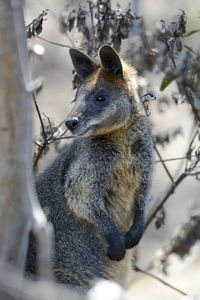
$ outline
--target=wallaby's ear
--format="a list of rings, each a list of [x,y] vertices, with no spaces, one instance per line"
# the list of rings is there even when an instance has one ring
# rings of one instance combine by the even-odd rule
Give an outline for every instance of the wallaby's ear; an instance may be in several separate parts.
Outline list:
[[[86,79],[89,75],[97,69],[98,65],[98,63],[94,60],[85,54],[78,50],[73,48],[72,47],[69,51],[75,70],[77,74],[82,81]]]
[[[111,46],[107,45],[103,45],[99,50],[99,55],[101,62],[103,68],[106,72],[111,73],[121,79],[123,79],[123,70],[121,61],[119,56],[117,53]]]

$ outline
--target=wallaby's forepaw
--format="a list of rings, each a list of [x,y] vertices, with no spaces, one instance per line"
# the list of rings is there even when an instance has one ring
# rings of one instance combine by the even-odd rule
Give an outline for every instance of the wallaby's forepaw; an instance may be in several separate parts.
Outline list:
[[[141,238],[143,232],[143,228],[142,226],[140,227],[136,227],[135,229],[131,228],[130,230],[125,233],[124,234],[125,245],[126,249],[128,249],[132,248],[138,244]]]
[[[110,245],[109,245],[107,254],[109,258],[109,259],[119,261],[123,259],[125,255],[126,250],[125,247],[124,240],[123,236],[120,236],[120,239],[118,239],[110,241]]]

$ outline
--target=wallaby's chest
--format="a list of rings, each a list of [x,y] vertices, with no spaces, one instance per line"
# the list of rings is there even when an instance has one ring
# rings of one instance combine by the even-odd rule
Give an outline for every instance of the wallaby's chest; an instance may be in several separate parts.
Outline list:
[[[121,149],[116,145],[116,151],[112,153],[105,146],[106,152],[101,145],[102,153],[100,150],[97,156],[97,148],[90,151],[82,151],[82,156],[77,158],[70,166],[65,177],[65,185],[64,190],[65,198],[70,209],[74,213],[78,216],[84,211],[87,215],[86,207],[88,209],[94,205],[93,201],[104,201],[107,212],[115,224],[119,231],[127,231],[133,223],[135,204],[135,200],[141,185],[141,176],[142,170],[139,168],[138,163],[131,150],[131,147],[127,146],[127,145]],[[114,145],[110,148],[113,149]]]
[[[117,227],[120,231],[124,231],[128,230],[133,222],[135,205],[135,200],[141,184],[141,173],[137,163],[131,153],[125,155],[121,155],[119,161],[117,161],[109,175],[107,183],[105,198],[105,204],[108,212]]]

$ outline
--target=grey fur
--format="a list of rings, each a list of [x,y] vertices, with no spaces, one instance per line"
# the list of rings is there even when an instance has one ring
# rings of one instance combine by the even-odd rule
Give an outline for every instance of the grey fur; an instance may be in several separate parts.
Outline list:
[[[77,93],[75,107],[70,115],[70,119],[77,118],[80,122],[74,130],[75,134],[84,136],[76,139],[69,148],[54,161],[52,165],[48,168],[37,178],[36,185],[38,196],[42,207],[49,211],[48,216],[54,227],[55,237],[55,243],[53,267],[57,280],[78,290],[87,290],[97,278],[113,279],[124,285],[126,274],[131,267],[132,250],[125,250],[133,247],[139,242],[143,230],[145,205],[150,196],[151,183],[153,164],[153,146],[144,109],[139,100],[136,92],[123,87],[123,79],[114,79],[109,82],[104,78],[107,71],[101,69],[98,75],[94,74],[98,68],[102,68],[99,64],[88,78],[88,74],[84,77],[84,71],[79,69],[83,82]],[[27,271],[33,272],[35,242],[32,238],[30,246],[27,263]],[[106,94],[105,98],[108,104],[94,104],[94,110],[87,103],[99,96],[98,91]],[[115,70],[111,76],[115,76],[116,68],[109,65],[109,70]],[[90,81],[97,75],[94,87]],[[112,48],[107,52],[112,56]],[[81,58],[83,61],[85,55],[81,54]],[[103,129],[105,133],[98,134]],[[125,195],[130,198],[126,199]]]

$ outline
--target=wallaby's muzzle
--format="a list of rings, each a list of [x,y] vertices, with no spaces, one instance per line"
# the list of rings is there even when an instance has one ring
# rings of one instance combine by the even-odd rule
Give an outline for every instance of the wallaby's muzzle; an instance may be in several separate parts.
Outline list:
[[[66,120],[65,123],[66,126],[72,133],[74,129],[75,131],[75,127],[76,129],[79,123],[78,118],[74,118],[70,120]]]

